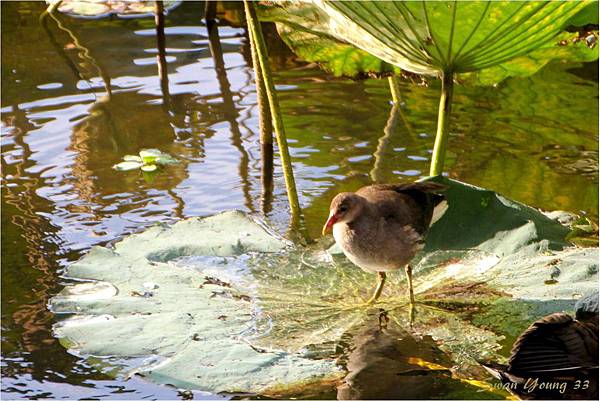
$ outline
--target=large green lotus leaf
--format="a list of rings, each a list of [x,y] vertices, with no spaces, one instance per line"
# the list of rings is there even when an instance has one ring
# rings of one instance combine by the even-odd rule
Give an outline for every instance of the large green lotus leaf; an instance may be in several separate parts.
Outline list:
[[[306,61],[318,63],[322,68],[337,77],[360,78],[370,76],[379,77],[400,71],[400,70],[376,57],[349,44],[338,41],[325,35],[318,35],[310,32],[296,29],[285,24],[276,24],[280,36],[296,55]]]
[[[586,6],[570,19],[567,24],[570,26],[580,27],[592,24],[598,25],[599,21],[599,6],[598,1],[588,1]]]
[[[236,211],[211,217],[184,220],[171,226],[161,225],[123,239],[111,249],[98,247],[67,269],[66,277],[84,282],[68,286],[50,302],[53,312],[69,315],[58,323],[54,331],[64,345],[104,367],[113,366],[112,373],[127,375],[135,372],[160,383],[215,392],[247,392],[274,395],[299,394],[309,388],[330,385],[344,373],[334,361],[351,344],[371,332],[373,317],[381,307],[387,311],[385,318],[399,327],[410,328],[403,272],[390,274],[379,304],[372,308],[359,305],[371,293],[375,278],[350,264],[344,257],[329,251],[323,242],[307,247],[294,246],[277,236],[262,224]],[[445,216],[432,227],[426,251],[415,260],[415,291],[420,301],[410,336],[434,341],[442,359],[427,360],[427,355],[412,355],[406,362],[418,366],[436,366],[443,362],[452,373],[448,389],[469,389],[466,379],[488,377],[475,361],[484,358],[498,359],[506,338],[513,338],[534,319],[550,312],[568,311],[581,293],[597,285],[598,248],[573,248],[564,239],[570,230],[538,211],[490,191],[446,179],[449,208]]]
[[[495,84],[511,76],[527,77],[537,72],[551,61],[566,62],[590,62],[598,59],[598,47],[594,41],[591,49],[586,42],[585,37],[580,37],[579,33],[563,32],[552,41],[537,49],[525,55],[510,60],[500,64],[480,71],[461,74],[460,79],[461,83],[481,85],[490,85]],[[589,35],[594,35],[597,41],[598,31]]]
[[[423,291],[457,282],[464,282],[470,280],[484,282],[493,288],[523,300],[551,301],[558,299],[572,299],[586,290],[595,288],[598,270],[598,248],[581,248],[572,246],[565,238],[571,230],[540,211],[491,191],[443,178],[435,178],[449,187],[445,193],[450,205],[454,205],[429,232],[423,257],[417,267],[421,273],[416,285]]]
[[[231,212],[204,219],[189,219],[171,226],[156,226],[140,234],[133,235],[116,244],[113,249],[97,247],[82,259],[69,267],[66,276],[73,279],[96,281],[70,285],[50,303],[54,313],[71,315],[55,326],[55,332],[65,345],[84,354],[105,358],[152,358],[141,366],[132,363],[121,366],[124,374],[137,373],[161,383],[167,383],[183,388],[194,388],[213,392],[234,391],[262,393],[285,392],[289,388],[313,381],[317,382],[338,377],[339,371],[332,360],[310,360],[297,353],[288,353],[278,350],[258,350],[249,341],[255,335],[256,315],[260,313],[254,300],[256,292],[254,281],[248,276],[247,263],[254,253],[280,252],[290,245],[240,212]],[[175,261],[187,255],[206,255],[188,264]]]
[[[331,21],[325,10],[303,1],[283,1],[259,8],[261,20],[276,22],[281,37],[297,56],[307,61],[318,63],[321,67],[337,76],[344,76],[352,78],[361,78],[367,76],[382,76],[394,71],[399,74],[400,69],[370,53],[371,47],[361,49],[347,42],[347,38],[340,35],[336,37],[329,23]],[[534,74],[552,60],[579,62],[592,61],[598,59],[598,46],[588,46],[585,40],[577,40],[579,33],[562,32],[551,40],[540,42],[539,46],[528,52],[486,68],[459,75],[461,82],[482,85],[489,85],[497,83],[510,76],[528,76]],[[563,25],[584,25],[597,21],[597,2],[591,2]],[[477,38],[478,33],[473,27],[473,37]],[[378,7],[390,6],[380,3]],[[476,29],[483,29],[480,24]],[[524,45],[520,42],[515,47]],[[461,4],[461,10],[466,4]]]
[[[322,68],[338,77],[343,76],[355,79],[370,76],[383,76],[394,72],[399,73],[400,69],[346,42],[342,41],[327,33],[328,27],[322,22],[327,20],[327,15],[313,5],[291,1],[285,1],[266,6],[258,6],[258,14],[261,21],[275,22],[280,36],[295,54],[306,61],[318,63]]]
[[[329,29],[328,33],[407,71],[421,74],[436,75],[443,71],[458,73],[477,71],[492,67],[522,56],[553,42],[571,18],[588,5],[585,1],[573,2],[483,1],[455,2],[433,1],[371,1],[349,2],[314,0],[314,2],[330,19],[325,22]]]

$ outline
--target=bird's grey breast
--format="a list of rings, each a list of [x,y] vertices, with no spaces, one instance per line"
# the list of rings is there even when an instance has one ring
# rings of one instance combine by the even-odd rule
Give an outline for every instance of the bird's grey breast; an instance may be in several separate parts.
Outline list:
[[[348,258],[355,264],[367,271],[382,271],[395,270],[408,264],[418,250],[422,238],[410,225],[400,226],[397,221],[390,221],[385,216],[364,214],[353,222],[334,225],[334,237]]]
[[[344,253],[349,260],[364,270],[371,271],[377,271],[381,263],[376,253],[377,249],[376,242],[375,231],[367,229],[362,225],[343,223],[334,224],[333,232],[336,242],[341,248]]]

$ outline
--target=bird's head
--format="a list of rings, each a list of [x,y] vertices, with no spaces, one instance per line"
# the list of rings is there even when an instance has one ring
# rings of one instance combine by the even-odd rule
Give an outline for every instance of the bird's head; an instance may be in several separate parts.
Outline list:
[[[332,228],[333,225],[340,222],[349,222],[354,219],[363,207],[363,198],[351,192],[345,192],[337,195],[331,202],[329,216],[327,221],[323,227],[322,232],[323,235]]]

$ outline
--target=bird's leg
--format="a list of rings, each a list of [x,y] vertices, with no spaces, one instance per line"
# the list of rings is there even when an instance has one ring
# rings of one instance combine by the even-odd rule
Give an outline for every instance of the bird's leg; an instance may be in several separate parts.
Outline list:
[[[388,312],[380,307],[378,317],[379,329],[381,330],[387,328],[388,323],[390,319],[389,320]]]
[[[381,294],[386,278],[386,276],[385,272],[377,272],[377,279],[378,283],[375,291],[371,298],[365,303],[367,304],[372,304],[378,299]]]
[[[408,319],[409,321],[410,328],[413,329],[413,327],[415,320],[415,304],[413,303],[409,303]]]
[[[414,298],[413,286],[412,275],[412,267],[408,264],[405,269],[407,278],[408,289],[408,293],[411,305],[412,303],[413,305],[415,301]]]

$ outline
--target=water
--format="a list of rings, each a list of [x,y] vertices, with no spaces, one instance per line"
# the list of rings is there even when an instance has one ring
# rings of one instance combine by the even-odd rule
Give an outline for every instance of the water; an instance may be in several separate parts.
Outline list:
[[[62,289],[60,270],[98,243],[102,245],[153,224],[234,209],[260,213],[283,234],[288,231],[289,215],[282,173],[276,158],[273,197],[262,195],[258,113],[246,32],[239,24],[239,7],[231,3],[219,29],[224,69],[216,68],[206,28],[201,23],[203,3],[186,2],[169,14],[166,23],[168,96],[158,75],[156,38],[153,18],[87,20],[59,17],[72,36],[49,19],[45,28],[37,21],[45,6],[36,2],[2,2],[2,338],[2,392],[6,398],[177,398],[186,396],[171,388],[159,386],[137,379],[114,379],[64,349],[50,333],[54,318],[46,306],[48,299]],[[451,177],[500,192],[509,197],[548,210],[562,209],[598,218],[598,104],[597,64],[585,65],[551,65],[529,79],[511,79],[494,88],[456,88],[450,147],[445,168]],[[297,62],[271,32],[268,41],[308,234],[317,239],[331,198],[337,192],[369,183],[378,143],[390,114],[389,93],[386,81],[354,81],[333,79],[315,67]],[[426,175],[434,137],[439,86],[434,82],[428,87],[402,83],[404,105],[397,129],[379,160],[377,174],[385,181],[412,180]],[[117,172],[110,168],[126,154],[136,154],[141,148],[157,148],[181,159],[148,184],[138,172]],[[90,57],[79,58],[84,46]]]

